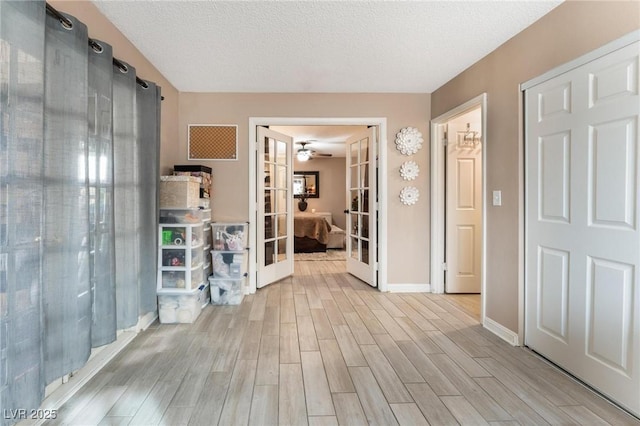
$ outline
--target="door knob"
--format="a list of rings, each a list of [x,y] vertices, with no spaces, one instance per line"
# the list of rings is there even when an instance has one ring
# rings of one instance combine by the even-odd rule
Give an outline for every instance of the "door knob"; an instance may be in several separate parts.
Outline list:
[[[343,213],[348,214],[350,211],[347,209],[346,208],[343,212]]]

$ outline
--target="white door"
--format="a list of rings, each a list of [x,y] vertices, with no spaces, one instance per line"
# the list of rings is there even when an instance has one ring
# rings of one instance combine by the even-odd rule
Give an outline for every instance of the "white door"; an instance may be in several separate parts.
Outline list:
[[[482,209],[482,164],[481,123],[481,110],[479,108],[447,122],[446,169],[446,251],[446,284],[445,289],[447,293],[481,293]]]
[[[365,131],[350,138],[346,143],[346,153],[347,209],[347,252],[347,260],[346,264],[347,272],[357,277],[373,287],[377,287],[376,260],[377,253],[376,238],[377,213],[376,204],[377,198],[376,181],[377,168],[376,159],[376,127],[371,127]]]
[[[257,280],[257,287],[259,288],[293,274],[294,269],[293,248],[293,200],[291,179],[292,175],[292,160],[293,142],[291,137],[273,131],[259,126],[257,130],[257,145],[258,149],[257,168],[257,242],[258,269]]]
[[[640,224],[638,192],[640,188],[638,136],[639,106],[639,44],[637,42],[526,90],[525,94],[526,110],[526,317],[525,340],[528,345],[636,414],[640,415]]]

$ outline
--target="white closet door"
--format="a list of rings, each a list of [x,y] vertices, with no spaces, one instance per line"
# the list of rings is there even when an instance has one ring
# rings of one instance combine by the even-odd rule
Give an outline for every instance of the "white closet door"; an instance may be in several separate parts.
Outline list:
[[[638,192],[640,188],[638,128],[640,99],[638,95],[639,44],[637,42],[526,90],[526,344],[569,371],[636,414],[640,414],[640,224]]]

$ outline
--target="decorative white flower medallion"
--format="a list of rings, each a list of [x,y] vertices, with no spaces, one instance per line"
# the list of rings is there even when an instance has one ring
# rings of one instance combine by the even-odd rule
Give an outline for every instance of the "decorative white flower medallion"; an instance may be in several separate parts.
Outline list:
[[[411,186],[407,186],[402,189],[400,193],[400,198],[402,203],[406,205],[411,205],[415,204],[418,200],[419,196],[419,190],[415,187]]]
[[[402,154],[407,155],[415,154],[419,150],[421,149],[424,140],[421,133],[416,128],[410,127],[406,127],[396,134],[396,147]]]
[[[412,161],[407,161],[402,164],[400,170],[400,174],[403,179],[409,181],[416,179],[419,173],[419,167],[416,162]]]

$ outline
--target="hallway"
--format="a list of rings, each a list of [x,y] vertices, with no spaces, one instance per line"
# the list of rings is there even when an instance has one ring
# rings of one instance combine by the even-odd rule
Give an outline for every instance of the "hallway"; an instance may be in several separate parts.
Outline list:
[[[459,424],[597,424],[632,425],[638,422],[525,349],[512,347],[486,330],[443,295],[380,293],[345,273],[343,261],[297,261],[296,275],[246,297],[240,306],[207,306],[195,324],[173,325],[155,324],[139,336],[59,410],[57,419],[46,424],[111,425],[245,425],[337,425],[376,424],[380,425]]]

